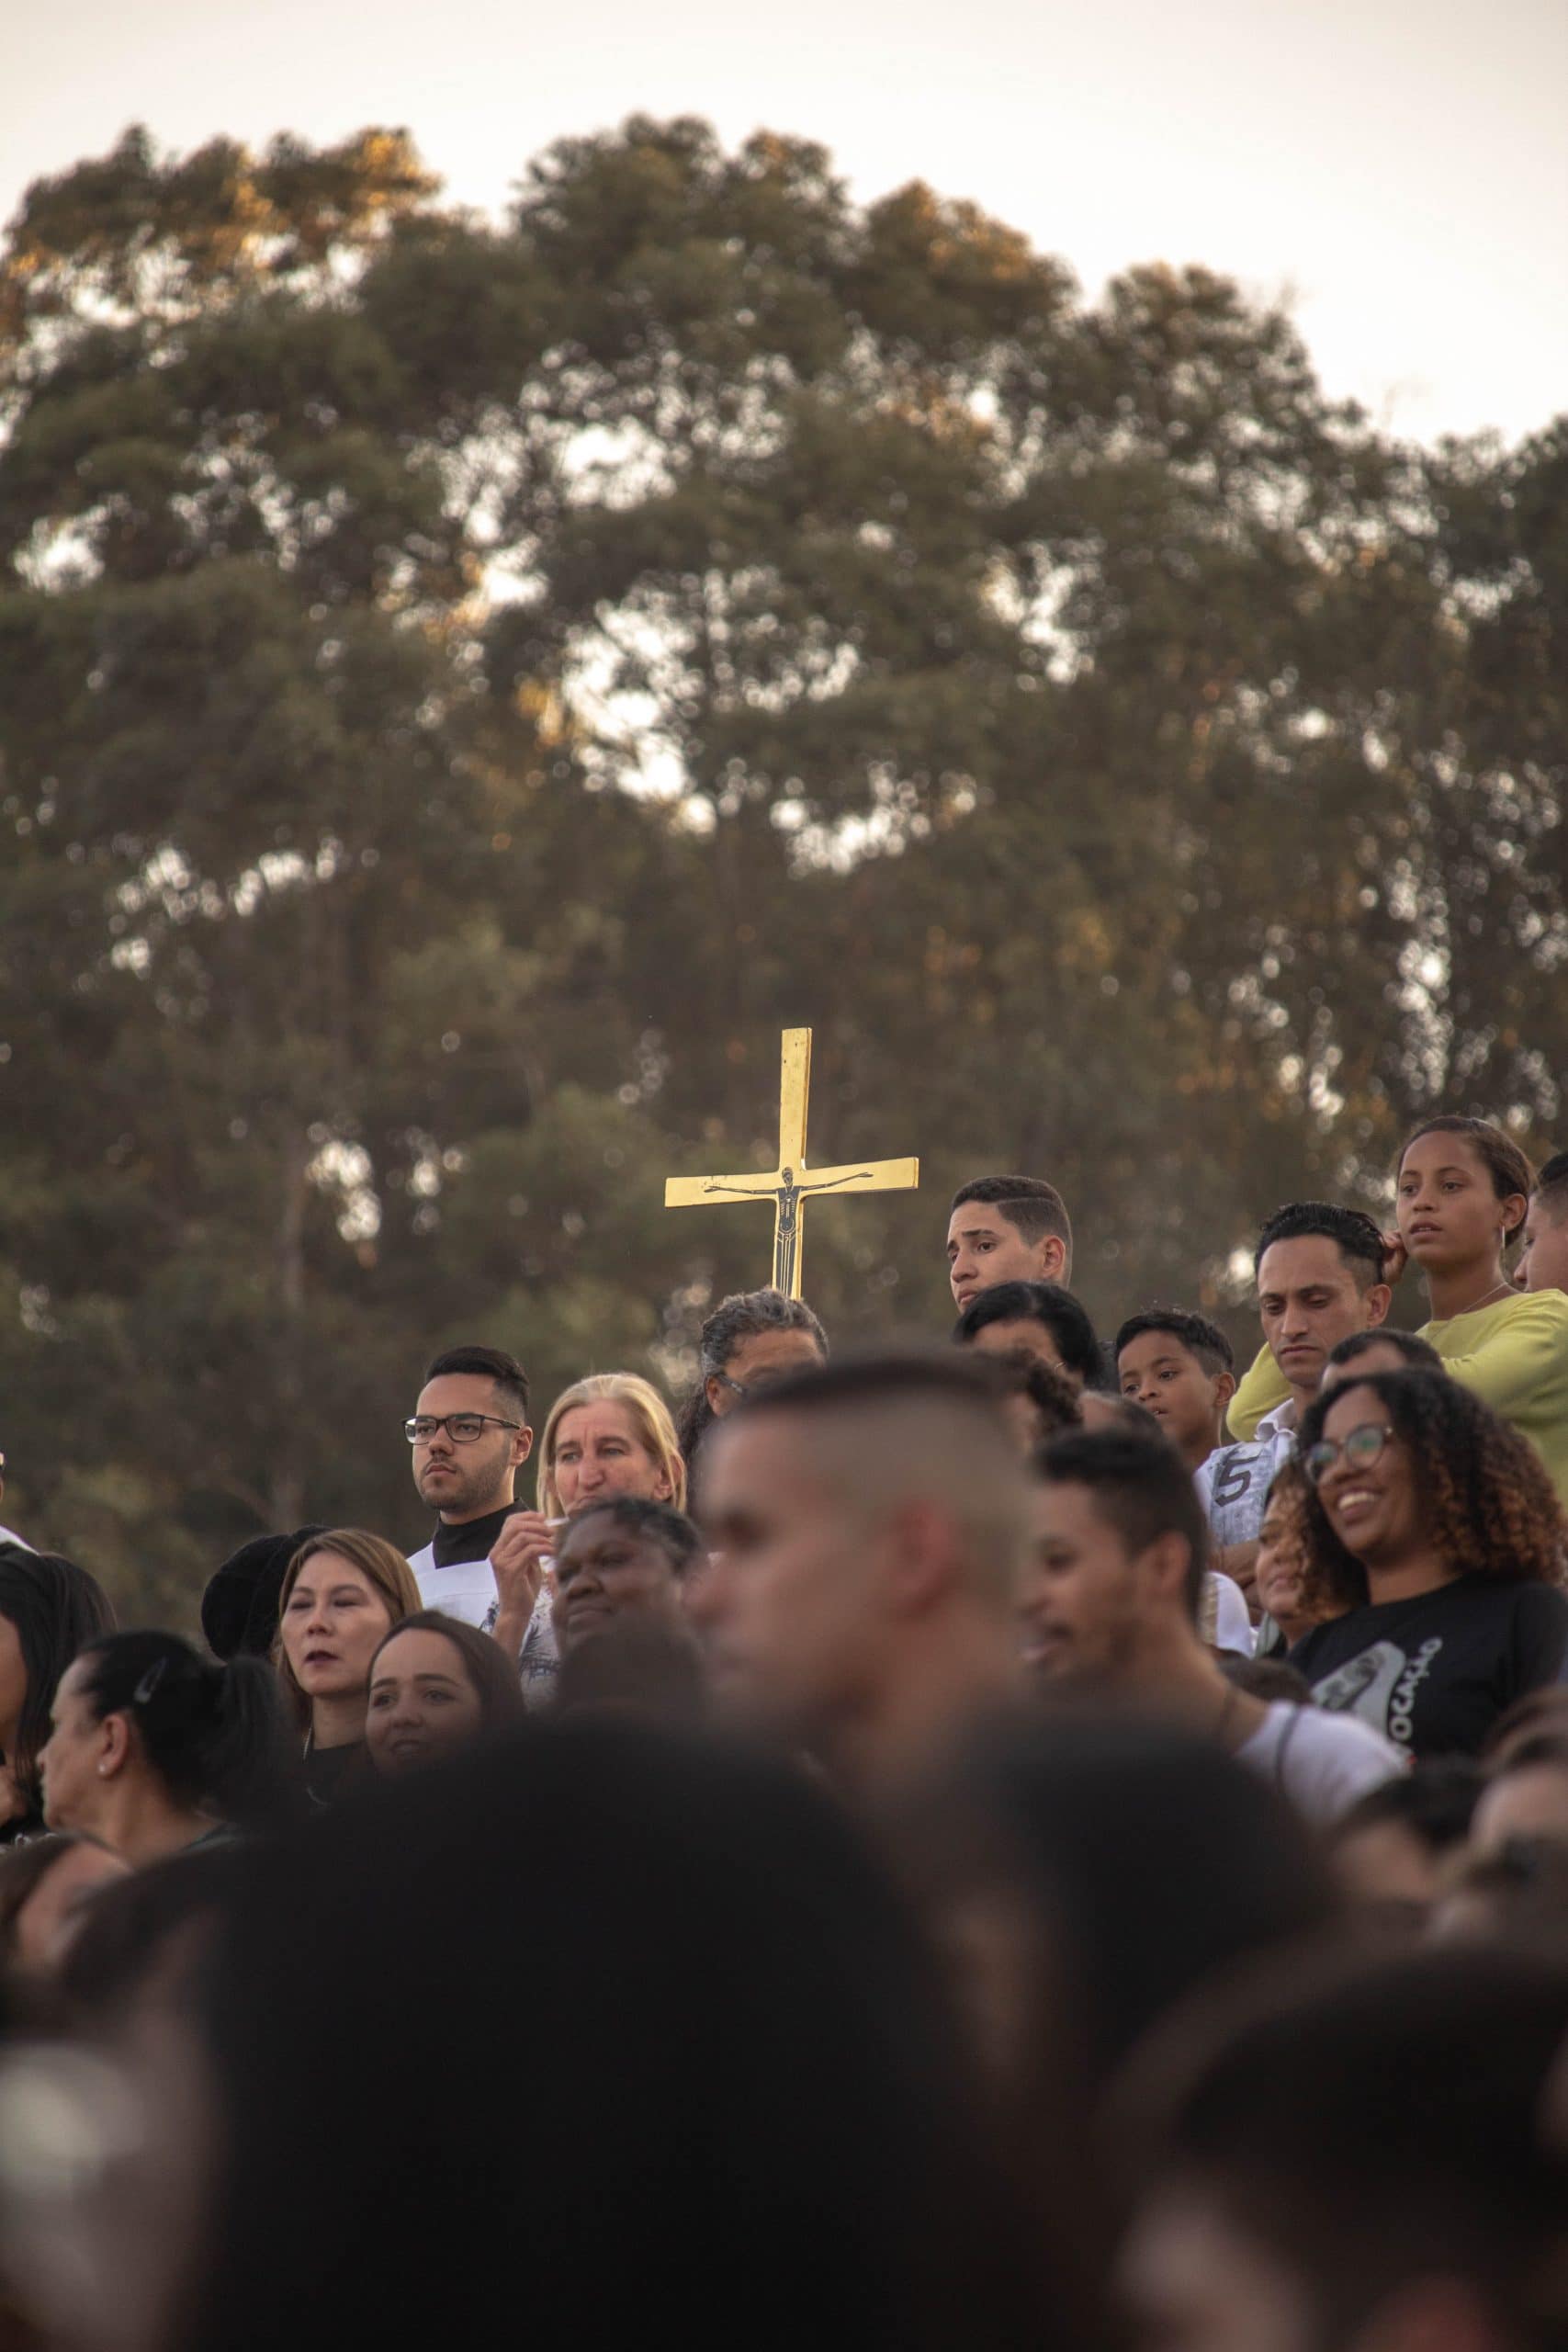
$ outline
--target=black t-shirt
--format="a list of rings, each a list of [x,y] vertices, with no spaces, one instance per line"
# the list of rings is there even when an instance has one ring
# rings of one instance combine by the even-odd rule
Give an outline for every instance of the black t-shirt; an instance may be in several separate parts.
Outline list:
[[[1319,1707],[1357,1715],[1416,1757],[1477,1754],[1492,1724],[1522,1693],[1557,1679],[1568,1647],[1568,1596],[1540,1582],[1470,1574],[1423,1595],[1356,1609],[1306,1634],[1290,1653],[1290,1662],[1304,1675]]]

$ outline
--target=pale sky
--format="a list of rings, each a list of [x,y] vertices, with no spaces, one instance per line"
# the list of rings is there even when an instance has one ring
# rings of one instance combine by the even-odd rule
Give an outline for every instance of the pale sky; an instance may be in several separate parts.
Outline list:
[[[1113,270],[1142,260],[1197,261],[1271,299],[1287,293],[1328,390],[1361,399],[1386,425],[1418,439],[1492,426],[1516,439],[1568,406],[1568,0],[1005,0],[988,8],[939,0],[797,0],[785,9],[745,0],[602,0],[573,6],[523,0],[0,0],[0,214],[9,219],[28,181],[103,151],[133,119],[181,151],[221,131],[259,144],[281,128],[326,142],[370,123],[408,127],[457,199],[499,209],[528,158],[558,136],[613,127],[631,112],[705,115],[731,142],[760,126],[822,141],[862,199],[921,176],[945,194],[970,197],[1072,266],[1091,294]]]

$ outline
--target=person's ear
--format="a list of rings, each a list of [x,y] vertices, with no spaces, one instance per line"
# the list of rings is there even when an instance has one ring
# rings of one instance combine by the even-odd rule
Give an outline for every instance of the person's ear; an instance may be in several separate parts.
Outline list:
[[[1140,1571],[1161,1596],[1180,1598],[1184,1592],[1191,1564],[1191,1548],[1188,1539],[1173,1529],[1154,1539],[1139,1557]]]
[[[716,1415],[718,1411],[719,1400],[723,1393],[722,1384],[717,1374],[707,1375],[705,1385],[705,1395],[710,1410]]]
[[[669,1472],[661,1467],[657,1477],[654,1491],[654,1498],[661,1502],[671,1502],[673,1498],[673,1483]]]
[[[1529,1214],[1529,1201],[1525,1194],[1511,1194],[1499,1204],[1502,1219],[1502,1245],[1506,1250],[1520,1238]]]
[[[1367,1329],[1382,1325],[1388,1316],[1393,1299],[1393,1288],[1386,1283],[1380,1282],[1371,1284],[1364,1295]]]
[[[1237,1384],[1235,1374],[1229,1372],[1223,1372],[1213,1378],[1213,1401],[1223,1416],[1236,1391]]]
[[[952,1514],[936,1501],[925,1499],[905,1503],[888,1515],[876,1550],[891,1614],[917,1617],[947,1593],[954,1582],[957,1561],[957,1536]]]
[[[1066,1245],[1059,1236],[1046,1236],[1040,1244],[1041,1259],[1041,1279],[1058,1283],[1064,1283],[1066,1280]]]
[[[106,1779],[116,1776],[124,1767],[130,1756],[131,1742],[130,1719],[122,1713],[114,1713],[105,1717],[98,1727],[99,1736],[98,1775]]]

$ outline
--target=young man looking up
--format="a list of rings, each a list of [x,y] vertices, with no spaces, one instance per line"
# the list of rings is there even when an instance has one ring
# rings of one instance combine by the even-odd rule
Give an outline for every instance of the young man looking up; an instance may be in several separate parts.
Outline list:
[[[532,1704],[547,1696],[558,1662],[547,1600],[541,1594],[544,1558],[552,1547],[552,1532],[539,1513],[520,1508],[514,1497],[515,1476],[532,1451],[526,1374],[513,1356],[488,1346],[468,1345],[446,1351],[432,1363],[405,1432],[412,1451],[413,1479],[421,1498],[438,1514],[432,1542],[409,1558],[424,1604],[493,1634],[518,1660],[526,1695]]]
[[[1551,1289],[1568,1292],[1568,1153],[1559,1153],[1545,1162],[1531,1197],[1523,1231],[1523,1246],[1512,1278],[1518,1288],[1531,1293]]]
[[[1249,1591],[1258,1535],[1274,1474],[1294,1452],[1300,1419],[1317,1394],[1331,1351],[1348,1336],[1382,1325],[1388,1314],[1393,1291],[1383,1277],[1385,1240],[1372,1218],[1361,1212],[1310,1201],[1281,1206],[1262,1227],[1254,1259],[1265,1350],[1247,1378],[1257,1380],[1260,1366],[1287,1385],[1286,1398],[1258,1420],[1251,1439],[1218,1449],[1197,1473],[1213,1541],[1223,1550],[1215,1564]]]
[[[1028,1281],[1069,1283],[1072,1266],[1072,1231],[1065,1203],[1055,1188],[1042,1179],[1005,1175],[976,1179],[960,1188],[952,1200],[947,1242],[949,1281],[954,1301],[961,1312],[979,1290],[1005,1282]]]
[[[1280,1701],[1268,1705],[1230,1683],[1196,1630],[1208,1543],[1203,1515],[1190,1473],[1166,1441],[1105,1430],[1061,1437],[1038,1454],[1033,1549],[1021,1585],[1025,1662],[1043,1684],[1090,1690],[1182,1716],[1212,1735],[1243,1764],[1276,1783],[1311,1822],[1328,1824],[1366,1791],[1407,1768],[1400,1751],[1365,1723]]]
[[[985,1367],[950,1353],[840,1361],[789,1378],[738,1408],[711,1433],[704,1492],[705,1530],[715,1554],[688,1600],[688,1611],[705,1641],[718,1705],[815,1757],[844,1788],[864,1793],[920,1769],[934,1749],[1019,1686],[1013,1591],[1028,1538],[1029,1478]]]

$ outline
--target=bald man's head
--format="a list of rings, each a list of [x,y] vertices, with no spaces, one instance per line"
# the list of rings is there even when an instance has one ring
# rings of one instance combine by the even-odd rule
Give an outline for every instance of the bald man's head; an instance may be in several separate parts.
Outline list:
[[[964,1612],[1010,1622],[1015,1579],[1028,1544],[1030,1489],[1009,1430],[994,1367],[949,1355],[841,1361],[801,1374],[728,1417],[708,1441],[703,1483],[705,1522],[716,1561],[694,1597],[694,1613],[706,1625],[720,1688],[802,1737],[860,1705],[933,1623]]]

